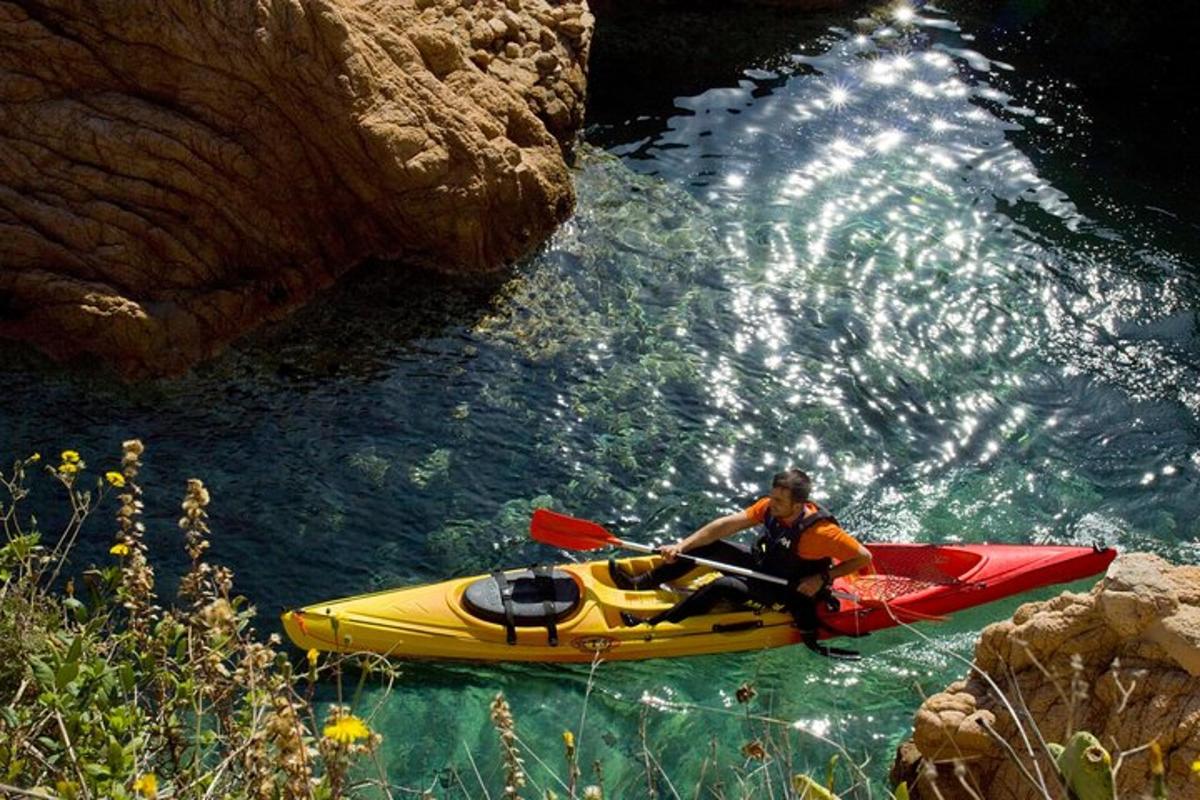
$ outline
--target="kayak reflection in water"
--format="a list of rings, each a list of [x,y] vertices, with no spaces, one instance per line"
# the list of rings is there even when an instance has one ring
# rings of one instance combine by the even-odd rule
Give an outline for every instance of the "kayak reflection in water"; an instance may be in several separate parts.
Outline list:
[[[676,623],[688,617],[705,613],[721,602],[752,603],[768,606],[782,605],[792,613],[799,628],[814,636],[818,624],[816,608],[819,602],[836,603],[829,592],[834,578],[870,569],[871,552],[842,529],[830,512],[810,500],[811,478],[802,470],[790,469],[774,475],[770,494],[741,512],[712,520],[681,541],[660,547],[663,562],[646,573],[631,576],[610,558],[609,567],[615,585],[625,590],[652,590],[660,584],[682,577],[696,566],[688,559],[679,559],[681,553],[777,576],[787,580],[787,586],[728,573],[704,585],[671,608],[645,620],[623,612],[622,618],[627,626],[665,622]],[[722,540],[757,524],[765,529],[753,547]]]

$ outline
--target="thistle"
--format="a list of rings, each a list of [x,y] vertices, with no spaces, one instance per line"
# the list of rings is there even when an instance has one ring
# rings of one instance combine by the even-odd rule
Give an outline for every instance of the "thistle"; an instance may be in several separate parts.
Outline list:
[[[182,579],[179,592],[181,596],[192,601],[194,605],[201,605],[215,597],[207,581],[212,571],[212,567],[203,561],[203,555],[210,546],[207,536],[210,532],[207,522],[207,513],[205,508],[210,501],[210,496],[202,481],[195,479],[190,479],[187,484],[187,490],[181,506],[184,512],[178,523],[185,534],[185,549],[191,560],[190,570]]]
[[[160,610],[154,603],[154,572],[147,562],[144,539],[145,527],[141,519],[143,509],[142,492],[136,480],[141,467],[140,458],[145,449],[140,440],[132,439],[124,442],[121,474],[123,482],[116,519],[118,528],[116,549],[122,555],[121,576],[118,596],[130,615],[130,626],[139,639],[145,642],[149,637],[150,629]]]
[[[506,779],[503,796],[509,800],[520,800],[519,790],[525,785],[526,779],[523,767],[523,760],[518,751],[516,743],[515,722],[507,701],[502,693],[498,693],[491,705],[491,719],[499,734],[502,752],[506,770]]]

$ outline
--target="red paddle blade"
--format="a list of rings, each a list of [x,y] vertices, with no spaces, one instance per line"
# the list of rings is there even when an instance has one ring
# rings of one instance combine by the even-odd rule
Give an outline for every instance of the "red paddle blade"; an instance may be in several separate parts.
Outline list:
[[[538,541],[565,549],[580,550],[592,550],[608,545],[619,544],[620,540],[596,523],[562,514],[543,508],[535,509],[531,519],[530,530],[532,538]]]

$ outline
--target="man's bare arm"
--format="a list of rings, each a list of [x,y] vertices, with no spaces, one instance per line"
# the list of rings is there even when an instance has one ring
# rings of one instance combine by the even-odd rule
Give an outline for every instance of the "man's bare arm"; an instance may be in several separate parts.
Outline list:
[[[840,562],[829,570],[829,576],[831,580],[838,577],[853,573],[869,565],[872,560],[872,555],[868,549],[859,544],[859,551],[857,556]],[[813,575],[800,581],[797,585],[797,591],[804,595],[811,596],[816,594],[824,584],[824,578],[820,575]]]
[[[668,563],[673,562],[679,555],[727,537],[756,524],[743,511],[712,520],[678,543],[665,545],[659,551]]]
[[[857,556],[840,562],[835,566],[831,568],[829,573],[831,578],[835,578],[854,573],[870,564],[872,560],[872,555],[868,549],[860,544],[859,547],[859,552]]]

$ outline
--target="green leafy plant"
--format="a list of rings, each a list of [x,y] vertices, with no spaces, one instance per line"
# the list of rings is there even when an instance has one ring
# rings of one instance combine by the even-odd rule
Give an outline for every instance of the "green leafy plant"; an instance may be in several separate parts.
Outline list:
[[[124,444],[120,467],[92,480],[79,453],[68,449],[46,473],[66,496],[71,515],[52,544],[22,507],[41,458],[37,454],[17,462],[0,480],[5,495],[0,512],[0,795],[115,799],[160,797],[333,798],[351,795],[349,777],[377,748],[380,738],[350,704],[335,704],[320,723],[312,689],[324,672],[340,680],[344,655],[325,661],[311,652],[308,671],[297,675],[273,636],[261,642],[249,626],[254,612],[244,598],[234,594],[232,572],[207,562],[209,493],[200,480],[188,480],[179,525],[191,565],[181,581],[178,603],[160,606],[147,549],[139,475],[143,445],[133,439]],[[82,571],[83,593],[67,573],[69,556],[93,508],[113,494],[117,502],[115,540],[108,551],[114,562]],[[390,796],[385,780],[359,780],[353,787],[380,787]],[[362,674],[389,674],[390,668],[376,660]]]

